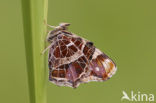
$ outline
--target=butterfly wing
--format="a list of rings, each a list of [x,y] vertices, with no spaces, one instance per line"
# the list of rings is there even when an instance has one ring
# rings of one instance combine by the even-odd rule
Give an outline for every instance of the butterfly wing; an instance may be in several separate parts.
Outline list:
[[[116,69],[115,63],[107,56],[94,46],[93,43],[88,41],[73,34],[67,35],[70,33],[62,31],[61,32],[55,39],[49,51],[49,80],[59,86],[67,86],[75,88],[79,86],[80,82],[81,83],[92,81],[103,81],[108,79],[115,73]]]
[[[98,49],[96,48],[91,60],[90,59],[89,66],[90,68],[89,69],[91,70],[90,75],[82,80],[83,82],[96,81],[104,81],[112,77],[115,73],[117,69],[116,65],[115,64],[108,56],[103,53]]]
[[[49,80],[59,86],[67,86],[75,88],[76,87],[81,83],[80,80],[87,74],[88,70],[88,63],[89,65],[87,58],[83,55],[82,51],[83,45],[85,41],[79,37],[78,36],[68,35],[67,32],[65,32],[61,31],[63,32],[59,34],[53,43],[52,46],[49,51]]]

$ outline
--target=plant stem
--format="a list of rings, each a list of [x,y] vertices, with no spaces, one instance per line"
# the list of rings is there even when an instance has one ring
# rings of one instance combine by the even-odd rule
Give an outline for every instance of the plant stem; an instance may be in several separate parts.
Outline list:
[[[22,0],[22,7],[23,19],[24,31],[25,47],[26,55],[27,69],[28,79],[29,91],[30,103],[46,103],[46,86],[47,82],[46,82],[48,77],[47,74],[47,70],[46,65],[45,58],[42,54],[41,56],[42,49],[43,51],[45,47],[46,27],[46,26],[44,22],[47,22],[47,16],[48,4],[48,0]]]

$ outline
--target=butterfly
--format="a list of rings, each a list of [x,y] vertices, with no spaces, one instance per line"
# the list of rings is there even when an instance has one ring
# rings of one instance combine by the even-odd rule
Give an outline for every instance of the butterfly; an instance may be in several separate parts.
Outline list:
[[[71,24],[67,23],[60,23],[59,26],[55,26],[47,25],[55,29],[48,33],[47,40],[50,44],[43,52],[43,53],[49,49],[48,57],[49,75],[49,81],[59,86],[66,86],[74,88],[78,87],[81,83],[86,83],[92,81],[104,81],[112,77],[115,73],[117,69],[116,64],[109,57],[94,46],[93,42],[91,42],[83,38],[78,36],[75,34],[68,31],[68,26]]]

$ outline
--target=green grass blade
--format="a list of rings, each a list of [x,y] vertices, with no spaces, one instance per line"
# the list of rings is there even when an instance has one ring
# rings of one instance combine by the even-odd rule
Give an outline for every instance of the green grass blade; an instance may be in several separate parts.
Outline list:
[[[48,0],[22,0],[22,7],[23,19],[24,31],[25,47],[26,53],[27,69],[28,77],[29,91],[30,103],[46,103],[46,82],[48,77],[47,75],[45,58],[42,54],[41,56],[41,51],[44,50],[45,46],[46,29],[46,25],[43,23],[47,21],[47,20]]]

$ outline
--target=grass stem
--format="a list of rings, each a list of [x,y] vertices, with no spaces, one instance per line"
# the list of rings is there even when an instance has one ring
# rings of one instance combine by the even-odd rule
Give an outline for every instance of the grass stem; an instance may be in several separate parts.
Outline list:
[[[25,47],[26,55],[27,69],[28,79],[29,91],[30,103],[46,103],[46,91],[47,77],[48,79],[47,72],[45,58],[42,54],[41,56],[41,51],[44,50],[45,44],[46,30],[46,26],[43,22],[47,22],[47,16],[48,4],[48,0],[22,0],[22,5],[23,21],[24,31]]]

